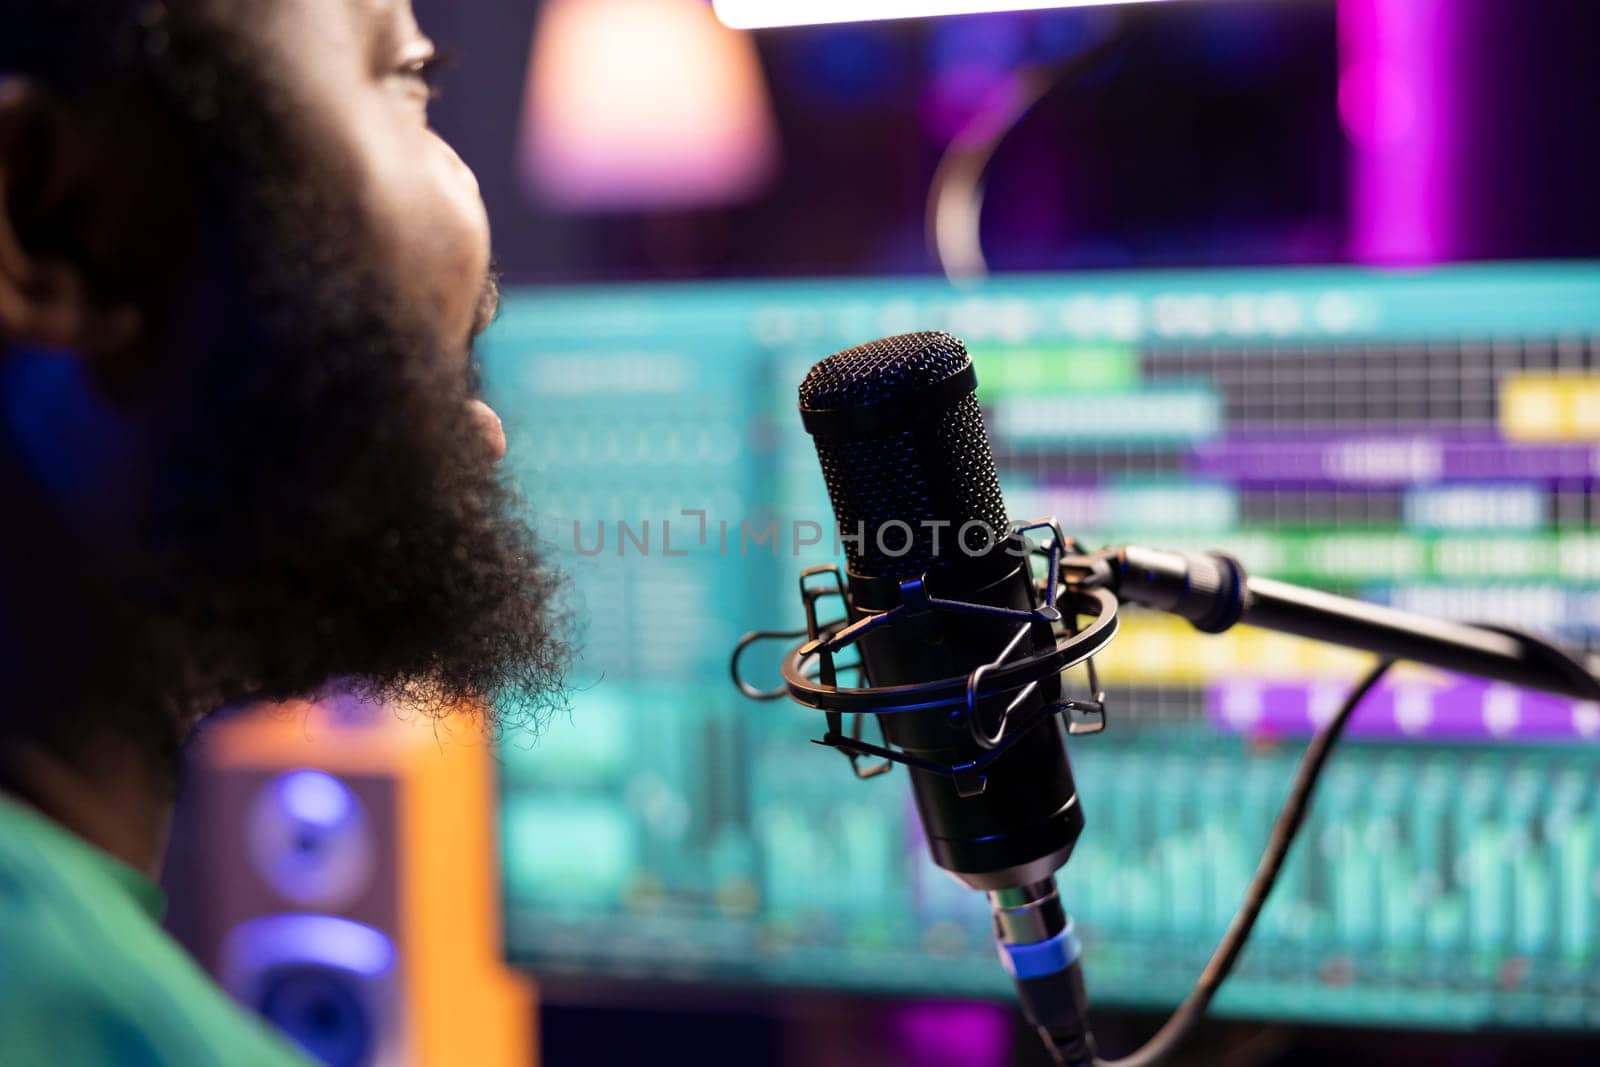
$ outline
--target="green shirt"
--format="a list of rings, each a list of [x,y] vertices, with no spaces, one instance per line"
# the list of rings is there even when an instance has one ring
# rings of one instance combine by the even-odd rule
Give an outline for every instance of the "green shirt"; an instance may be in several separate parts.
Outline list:
[[[142,875],[16,801],[0,795],[0,1063],[10,1067],[158,1067],[307,1067],[307,1062],[274,1033],[233,1003],[158,924],[165,904],[160,889]]]

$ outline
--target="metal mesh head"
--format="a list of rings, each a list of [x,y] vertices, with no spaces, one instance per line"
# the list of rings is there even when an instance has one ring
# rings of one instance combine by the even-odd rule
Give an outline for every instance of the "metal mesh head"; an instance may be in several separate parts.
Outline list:
[[[954,399],[932,400],[908,429],[849,437],[817,437],[815,443],[850,567],[855,574],[904,580],[967,558],[1008,534],[1009,523],[978,401],[970,391]],[[862,407],[915,394],[964,370],[972,363],[961,341],[944,332],[927,332],[897,336],[839,352],[813,366],[800,388],[801,406],[816,411]]]
[[[972,364],[963,342],[951,335],[937,330],[895,336],[840,351],[814,365],[799,388],[800,405],[813,410],[829,411],[874,404],[941,382]]]

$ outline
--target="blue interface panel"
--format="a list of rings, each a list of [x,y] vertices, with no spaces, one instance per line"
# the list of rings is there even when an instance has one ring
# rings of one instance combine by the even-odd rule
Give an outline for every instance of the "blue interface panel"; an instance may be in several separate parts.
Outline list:
[[[1347,269],[1010,277],[960,291],[933,280],[675,285],[513,291],[484,351],[487,387],[510,432],[512,469],[574,587],[586,626],[572,709],[536,741],[506,741],[500,811],[508,957],[545,975],[1006,996],[982,898],[959,887],[926,859],[902,773],[858,783],[839,756],[807,743],[823,725],[795,705],[746,703],[728,683],[728,651],[745,630],[799,624],[798,570],[834,558],[829,509],[814,453],[794,411],[795,388],[809,365],[836,349],[896,332],[943,327],[968,341],[1012,518],[1053,515],[1084,542],[1227,549],[1257,572],[1449,617],[1522,625],[1592,648],[1600,631],[1600,264],[1461,267],[1396,275]],[[1431,1026],[1600,1026],[1600,708],[1412,669],[1374,694],[1334,759],[1307,829],[1219,1010],[1240,1015]],[[1086,938],[1091,993],[1101,1004],[1171,1005],[1187,990],[1233,912],[1305,741],[1366,663],[1361,656],[1252,630],[1208,638],[1160,617],[1132,615],[1102,664],[1112,701],[1108,731],[1070,745],[1088,826],[1060,883]]]

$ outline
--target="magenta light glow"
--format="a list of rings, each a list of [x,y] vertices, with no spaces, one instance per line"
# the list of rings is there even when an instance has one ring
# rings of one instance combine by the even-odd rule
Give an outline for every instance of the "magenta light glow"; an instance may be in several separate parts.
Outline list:
[[[1004,1067],[1012,1062],[1011,1018],[1005,1008],[994,1004],[947,1002],[907,1003],[892,1009],[886,1021],[894,1044],[903,1061],[925,1067]]]
[[[1340,0],[1338,11],[1340,46],[1339,113],[1350,147],[1350,255],[1357,261],[1377,264],[1419,265],[1445,261],[1455,252],[1459,234],[1459,172],[1456,148],[1458,114],[1454,106],[1459,52],[1454,0]]]

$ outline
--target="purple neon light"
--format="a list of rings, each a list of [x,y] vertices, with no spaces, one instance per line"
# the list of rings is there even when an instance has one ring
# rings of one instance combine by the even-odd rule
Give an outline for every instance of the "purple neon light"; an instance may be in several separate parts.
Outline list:
[[[1450,0],[1340,0],[1338,11],[1341,60],[1338,98],[1340,115],[1350,146],[1351,258],[1363,263],[1414,265],[1444,261],[1455,253],[1458,241],[1460,168],[1456,164],[1458,117],[1453,108],[1459,63],[1458,4]]]
[[[1393,431],[1372,434],[1312,434],[1289,436],[1277,433],[1243,433],[1195,445],[1189,461],[1193,473],[1244,484],[1356,485],[1366,487],[1397,487],[1437,482],[1584,481],[1600,477],[1600,453],[1591,445],[1512,445],[1491,434]]]
[[[1396,740],[1461,741],[1600,742],[1600,706],[1500,684],[1465,678],[1441,684],[1410,682],[1385,686],[1371,693],[1352,718],[1346,730],[1350,736]],[[1301,737],[1314,733],[1338,709],[1348,686],[1342,682],[1262,683],[1235,681],[1209,687],[1206,702],[1208,720],[1218,727],[1232,733]]]
[[[1011,1024],[1007,1011],[996,1004],[931,1002],[909,1004],[892,1010],[886,1018],[891,1039],[903,1062],[928,1067],[1003,1067],[1012,1062]]]
[[[322,771],[306,769],[287,773],[278,780],[277,786],[280,802],[285,812],[298,822],[321,829],[336,829],[356,813],[356,800],[348,788],[336,778]]]

